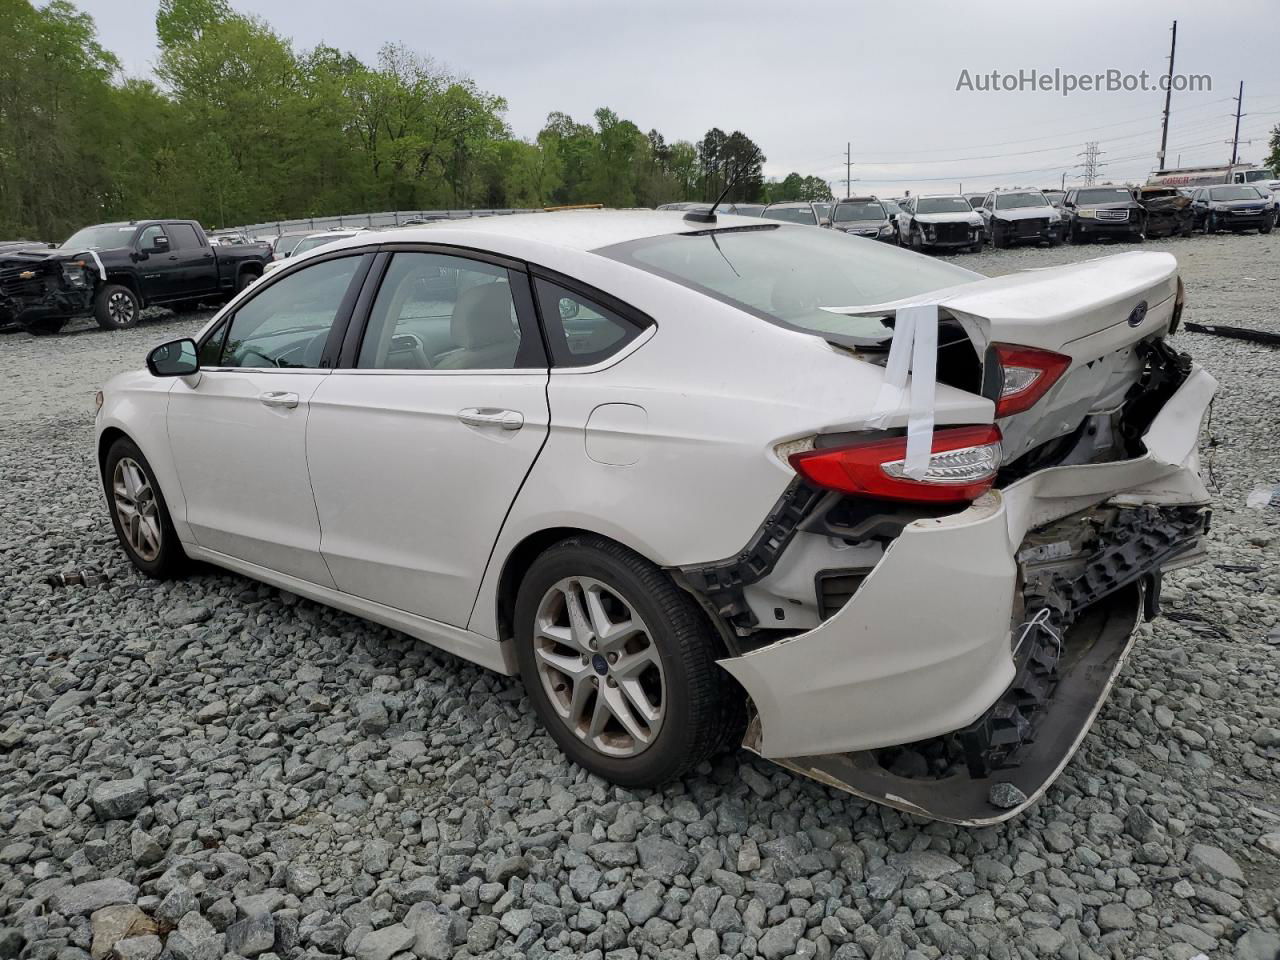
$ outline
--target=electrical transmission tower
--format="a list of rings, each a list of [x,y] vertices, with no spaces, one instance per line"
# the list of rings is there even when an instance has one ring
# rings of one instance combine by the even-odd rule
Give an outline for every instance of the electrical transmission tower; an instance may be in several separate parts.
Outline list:
[[[1103,152],[1099,150],[1098,141],[1090,141],[1085,144],[1084,151],[1076,155],[1083,158],[1082,163],[1075,165],[1083,170],[1078,178],[1084,181],[1085,186],[1092,185],[1096,182],[1100,168],[1106,165],[1099,160]]]

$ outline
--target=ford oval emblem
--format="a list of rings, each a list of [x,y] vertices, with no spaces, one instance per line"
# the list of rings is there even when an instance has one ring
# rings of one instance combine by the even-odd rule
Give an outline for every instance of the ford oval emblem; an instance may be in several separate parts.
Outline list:
[[[1137,303],[1128,316],[1127,321],[1128,325],[1135,328],[1141,325],[1145,318],[1148,310],[1148,303],[1144,300]]]

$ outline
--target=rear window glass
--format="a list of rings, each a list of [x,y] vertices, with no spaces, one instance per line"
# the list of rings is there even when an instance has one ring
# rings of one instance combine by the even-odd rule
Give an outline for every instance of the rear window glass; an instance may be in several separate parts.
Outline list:
[[[706,294],[766,320],[809,332],[885,340],[891,332],[876,318],[849,317],[824,311],[822,307],[874,305],[982,279],[980,274],[879,243],[851,237],[842,232],[764,225],[650,237],[602,248],[596,252]]]
[[[801,224],[816,225],[817,219],[811,207],[805,206],[801,207],[768,207],[760,214],[763,218]]]

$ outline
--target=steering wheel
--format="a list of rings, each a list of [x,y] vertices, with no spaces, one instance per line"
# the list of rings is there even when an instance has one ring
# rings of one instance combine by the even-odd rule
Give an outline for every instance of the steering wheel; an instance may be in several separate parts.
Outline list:
[[[244,356],[252,355],[256,356],[266,361],[271,366],[280,367],[279,361],[259,351],[252,347],[242,346],[241,349]]]

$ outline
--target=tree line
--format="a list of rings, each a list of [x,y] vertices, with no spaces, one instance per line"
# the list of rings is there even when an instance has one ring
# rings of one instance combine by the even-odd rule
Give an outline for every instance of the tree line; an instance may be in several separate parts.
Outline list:
[[[743,132],[712,128],[698,141],[669,141],[602,106],[587,123],[553,111],[533,141],[515,137],[504,119],[506,100],[400,43],[385,44],[372,65],[331,45],[298,51],[260,18],[236,13],[225,0],[161,0],[156,20],[159,49],[154,78],[124,77],[118,59],[98,42],[93,19],[66,0],[36,7],[28,0],[0,0],[0,238],[61,239],[83,224],[106,220],[157,217],[193,218],[209,227],[387,209],[540,207],[584,203],[626,207],[715,198],[734,177],[728,200],[830,199],[827,182],[795,173],[778,182],[766,182],[762,149]]]

